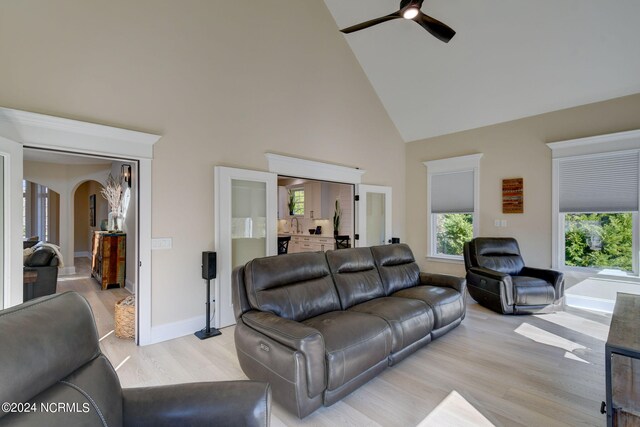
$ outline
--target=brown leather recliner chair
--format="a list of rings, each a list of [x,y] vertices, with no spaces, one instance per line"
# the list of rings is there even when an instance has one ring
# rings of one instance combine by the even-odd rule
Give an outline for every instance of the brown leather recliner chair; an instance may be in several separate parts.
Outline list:
[[[101,352],[92,312],[86,300],[74,291],[33,300],[0,312],[0,402],[6,402],[0,411],[0,426],[151,426],[155,427],[183,425],[196,426],[269,426],[271,398],[270,386],[263,382],[241,381],[194,383],[153,387],[122,389],[117,375],[108,359]]]
[[[469,293],[477,302],[486,307],[501,314],[524,314],[552,312],[562,308],[564,303],[564,281],[563,274],[554,270],[526,267],[516,240],[512,238],[502,238],[478,237],[464,244],[464,257],[467,273],[466,277]]]

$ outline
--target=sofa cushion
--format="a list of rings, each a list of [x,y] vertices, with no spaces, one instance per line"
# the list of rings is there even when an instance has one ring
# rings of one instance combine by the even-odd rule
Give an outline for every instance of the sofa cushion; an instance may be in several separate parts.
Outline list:
[[[341,309],[338,295],[329,271],[324,253],[296,253],[255,259],[246,264],[244,278],[249,304],[255,309],[273,313],[281,317],[291,320],[299,321],[325,313]]]
[[[395,353],[419,340],[429,335],[434,326],[434,317],[432,309],[425,302],[415,299],[388,297],[377,298],[354,306],[348,310],[371,314],[382,318],[389,324],[392,334],[392,339],[391,352]]]
[[[381,297],[385,295],[383,286],[370,249],[368,248],[351,248],[326,252],[327,260],[344,310],[356,304],[376,298]]]
[[[334,390],[350,381],[387,358],[391,351],[392,340],[390,328],[386,321],[378,317],[363,313],[351,311],[334,311],[302,321],[306,325],[318,330],[322,334],[325,344],[327,379],[327,390]]]
[[[552,304],[555,299],[555,289],[547,282],[541,279],[525,276],[512,276],[512,280],[514,292],[514,301],[515,305],[543,305]]]
[[[408,245],[404,244],[391,244],[371,247],[371,251],[378,269],[387,296],[402,289],[418,285],[420,270]]]
[[[29,267],[35,267],[48,266],[51,262],[55,255],[52,249],[44,248],[39,248],[33,252],[30,256],[28,256],[24,264]]]
[[[463,295],[454,289],[444,287],[428,286],[424,285],[402,290],[393,294],[394,297],[411,298],[423,301],[432,308],[434,316],[434,330],[444,327],[461,318],[465,310]]]

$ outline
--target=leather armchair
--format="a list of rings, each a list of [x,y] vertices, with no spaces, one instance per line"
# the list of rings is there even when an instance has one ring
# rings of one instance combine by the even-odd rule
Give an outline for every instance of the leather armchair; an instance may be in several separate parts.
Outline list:
[[[23,268],[24,272],[32,271],[37,272],[37,278],[35,282],[31,283],[24,283],[23,288],[23,302],[39,297],[54,294],[55,294],[57,289],[57,281],[59,266],[59,260],[53,249],[46,247],[42,247],[37,249],[25,259]]]
[[[194,383],[140,388],[122,389],[117,375],[109,361],[100,350],[97,333],[91,310],[86,300],[74,291],[36,299],[0,312],[0,401],[17,404],[0,410],[0,426],[173,426],[178,425],[201,426],[268,426],[271,407],[271,392],[268,383],[249,381]]]
[[[517,241],[512,238],[498,238],[478,237],[464,245],[464,257],[467,274],[467,284],[470,295],[480,304],[502,314],[523,314],[553,312],[563,307],[564,299],[564,281],[563,274],[554,270],[534,268],[525,266]]]

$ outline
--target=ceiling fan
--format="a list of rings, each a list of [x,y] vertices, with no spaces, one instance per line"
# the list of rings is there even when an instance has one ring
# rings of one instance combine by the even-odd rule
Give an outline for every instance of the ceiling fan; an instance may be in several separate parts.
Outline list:
[[[361,30],[388,21],[401,18],[409,20],[413,20],[438,39],[446,43],[455,35],[455,31],[443,23],[421,12],[420,10],[424,0],[401,0],[399,10],[391,14],[368,21],[340,30],[342,32],[346,34]]]

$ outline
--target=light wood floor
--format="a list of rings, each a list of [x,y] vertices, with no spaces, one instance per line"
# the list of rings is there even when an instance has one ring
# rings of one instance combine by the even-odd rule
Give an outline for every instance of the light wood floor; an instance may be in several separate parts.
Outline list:
[[[467,317],[459,327],[413,354],[398,365],[387,369],[380,375],[341,401],[328,408],[322,408],[303,420],[299,420],[274,403],[272,426],[415,426],[428,416],[426,425],[462,425],[456,421],[448,424],[435,420],[458,419],[463,412],[471,414],[469,425],[484,425],[480,417],[497,426],[603,426],[606,418],[599,413],[600,402],[605,399],[604,368],[604,349],[610,316],[572,309],[560,313],[536,316],[500,316],[469,300]],[[102,349],[117,369],[123,388],[184,382],[246,379],[238,364],[233,341],[233,327],[227,327],[221,336],[201,341],[192,335],[146,347],[138,347],[131,341],[118,339],[112,334],[101,340]],[[101,291],[89,301],[101,311],[103,306],[107,307],[118,298]],[[474,421],[473,412],[482,414]]]

